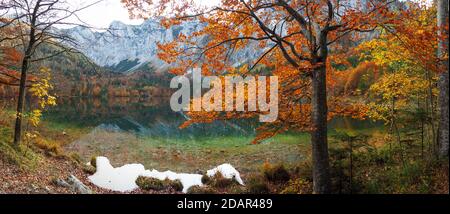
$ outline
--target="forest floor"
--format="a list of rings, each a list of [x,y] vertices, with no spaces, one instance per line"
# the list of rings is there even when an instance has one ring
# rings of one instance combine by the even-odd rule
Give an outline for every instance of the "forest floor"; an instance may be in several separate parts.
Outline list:
[[[94,191],[98,193],[107,193],[108,191],[98,188],[88,182],[86,173],[77,165],[73,163],[73,161],[67,158],[57,157],[47,157],[43,158],[39,158],[38,162],[33,169],[25,169],[16,164],[0,158],[0,194],[9,194],[7,193],[16,194],[50,194],[57,193],[68,194],[77,193],[76,191],[55,184],[55,179],[67,179],[70,175],[74,175],[76,177]]]

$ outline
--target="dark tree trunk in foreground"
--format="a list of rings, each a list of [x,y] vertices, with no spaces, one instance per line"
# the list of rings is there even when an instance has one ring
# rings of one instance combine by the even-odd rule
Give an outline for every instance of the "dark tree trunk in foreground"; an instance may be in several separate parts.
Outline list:
[[[438,87],[440,91],[439,96],[440,117],[439,126],[438,140],[439,144],[439,154],[442,158],[449,155],[449,72],[448,74],[449,64],[447,59],[443,64],[443,71],[439,77]],[[448,5],[448,0],[437,0],[437,13],[438,25],[439,27],[448,26],[448,21],[449,17],[448,14],[449,10]],[[444,41],[440,40],[438,47],[438,56],[441,57],[447,54],[448,57],[448,31],[443,30],[439,30],[439,35],[446,35],[447,37]]]
[[[35,6],[31,15],[30,29],[29,36],[29,40],[24,54],[24,58],[22,59],[21,74],[19,89],[19,95],[16,113],[16,120],[14,134],[14,145],[19,145],[21,141],[23,115],[25,103],[27,74],[32,52],[36,42],[36,25],[37,17],[40,6],[40,0],[38,0]]]
[[[14,144],[16,145],[20,144],[21,140],[22,126],[23,113],[25,104],[26,90],[26,85],[27,73],[29,62],[29,61],[28,57],[25,57],[22,62],[21,75],[19,89],[19,94],[16,113],[16,119],[14,133]]]
[[[312,124],[313,129],[311,133],[313,168],[313,179],[314,193],[319,194],[330,193],[330,184],[329,161],[328,153],[327,134],[327,116],[328,112],[327,105],[326,80],[326,68],[324,64],[313,71],[312,78]]]

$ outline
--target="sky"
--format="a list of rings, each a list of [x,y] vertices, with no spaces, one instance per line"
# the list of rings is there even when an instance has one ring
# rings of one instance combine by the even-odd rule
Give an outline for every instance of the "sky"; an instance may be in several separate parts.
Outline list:
[[[144,20],[130,20],[127,9],[121,4],[120,0],[104,0],[92,6],[81,11],[77,12],[78,17],[84,22],[95,28],[107,28],[112,21],[119,21],[123,22],[127,24],[140,24]],[[72,0],[67,2],[69,2],[73,8],[80,8],[96,2],[98,0]],[[70,22],[79,23],[78,18],[72,17],[67,21]]]
[[[100,29],[104,28],[108,28],[112,21],[120,21],[126,24],[130,24],[134,25],[141,24],[143,20],[130,19],[127,9],[123,7],[120,0],[104,0],[92,6],[77,13],[78,17],[86,23],[95,28],[99,28]],[[73,8],[79,8],[96,2],[99,0],[71,0],[67,2],[69,2]],[[220,0],[194,0],[199,3],[207,5],[216,4]],[[79,23],[77,19],[78,18],[73,17],[67,21],[72,22]]]

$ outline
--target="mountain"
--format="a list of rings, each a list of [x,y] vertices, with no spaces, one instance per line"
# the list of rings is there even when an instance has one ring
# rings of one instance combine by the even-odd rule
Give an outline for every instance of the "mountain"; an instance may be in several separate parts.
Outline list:
[[[83,54],[66,52],[55,56],[51,58],[33,63],[30,68],[31,74],[35,73],[41,67],[46,67],[51,69],[52,73],[52,77],[51,81],[54,87],[54,92],[59,96],[68,97],[72,96],[113,97],[144,97],[167,96],[170,92],[167,88],[170,81],[170,75],[162,72],[155,71],[150,65],[144,70],[138,70],[134,72],[126,73],[117,72],[97,64]],[[60,51],[59,47],[44,44],[36,51],[35,55],[37,58],[47,56],[53,53]]]
[[[165,64],[157,58],[157,43],[166,43],[174,40],[181,32],[186,35],[189,35],[203,27],[197,22],[188,22],[166,29],[160,25],[160,21],[155,19],[150,19],[139,25],[127,25],[119,21],[115,21],[111,23],[107,31],[102,32],[94,31],[85,27],[79,26],[69,29],[60,30],[78,42],[77,50],[78,49],[97,64],[115,71],[124,72],[133,71],[146,64],[150,64],[157,68],[161,67]]]
[[[61,31],[76,40],[79,44],[76,48],[97,64],[117,72],[126,73],[133,71],[155,70],[164,69],[166,64],[157,57],[157,44],[170,42],[177,38],[182,33],[185,35],[190,35],[194,32],[201,30],[204,25],[197,21],[185,22],[179,25],[167,29],[163,27],[158,19],[149,19],[140,25],[127,25],[121,22],[117,21],[112,22],[107,30],[103,32],[94,31],[85,27],[79,26],[69,29],[65,29]],[[263,51],[262,49],[257,47],[256,42],[251,42],[249,46],[243,50],[238,51],[230,60],[235,63],[239,64],[253,58]]]

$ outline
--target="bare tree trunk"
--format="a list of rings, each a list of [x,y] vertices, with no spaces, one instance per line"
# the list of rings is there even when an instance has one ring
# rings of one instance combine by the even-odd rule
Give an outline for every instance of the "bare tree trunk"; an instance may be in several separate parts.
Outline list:
[[[439,126],[438,140],[439,144],[439,156],[444,157],[449,155],[449,75],[448,71],[449,67],[448,60],[443,63],[443,71],[439,77],[438,87],[440,91],[439,96],[440,117]],[[443,57],[441,56],[448,55],[448,32],[442,30],[444,26],[448,26],[448,14],[449,10],[448,5],[448,0],[437,0],[437,13],[438,25],[441,30],[439,30],[439,35],[446,35],[445,41],[440,40],[438,47],[438,56]]]
[[[23,60],[22,63],[21,74],[19,90],[19,95],[16,113],[16,120],[14,132],[14,143],[15,145],[19,145],[21,141],[22,126],[23,112],[25,104],[26,89],[26,85],[27,73],[29,62],[29,57],[30,56],[26,55]]]
[[[329,160],[328,154],[327,133],[327,116],[328,112],[327,105],[326,78],[326,67],[324,63],[313,71],[312,78],[312,127],[313,129],[311,133],[312,144],[313,178],[313,185],[314,193],[323,194],[330,193],[330,183]]]
[[[36,42],[36,28],[37,14],[40,7],[41,0],[38,0],[35,6],[31,15],[30,29],[29,36],[29,40],[25,50],[24,57],[22,60],[21,75],[19,89],[19,95],[16,113],[16,120],[14,134],[14,145],[19,145],[21,141],[22,127],[23,112],[25,104],[27,74],[29,63],[34,46]]]

